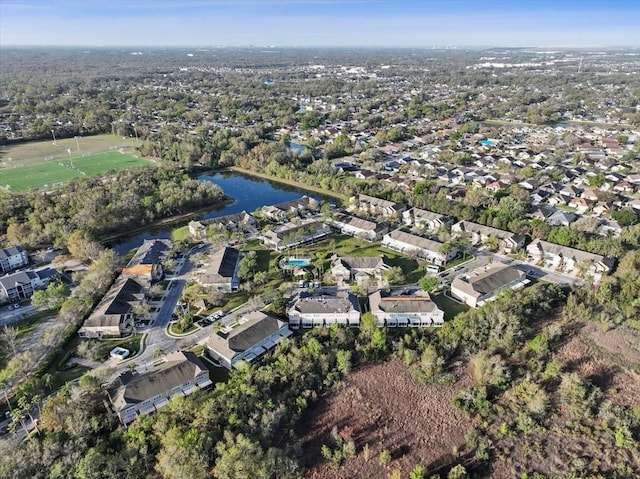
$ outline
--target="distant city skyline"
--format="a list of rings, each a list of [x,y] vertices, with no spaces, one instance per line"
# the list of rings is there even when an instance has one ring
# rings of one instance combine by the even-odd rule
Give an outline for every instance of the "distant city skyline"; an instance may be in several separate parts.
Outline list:
[[[640,47],[640,1],[616,0],[602,1],[582,0],[422,0],[182,0],[0,0],[0,46],[23,45],[60,46],[191,46],[195,47],[269,45],[288,47],[428,47],[434,46],[593,47],[627,46]]]

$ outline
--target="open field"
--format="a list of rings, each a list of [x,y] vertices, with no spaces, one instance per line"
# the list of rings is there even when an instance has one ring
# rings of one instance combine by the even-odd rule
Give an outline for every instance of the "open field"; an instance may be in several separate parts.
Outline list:
[[[140,159],[133,156],[115,151],[109,151],[94,154],[57,160],[42,161],[38,163],[33,163],[18,167],[0,169],[0,187],[6,188],[12,191],[22,191],[34,188],[53,187],[76,178],[99,175],[112,170],[125,169],[138,166],[150,166],[154,164],[149,161]]]
[[[131,153],[136,143],[135,139],[125,138],[107,134],[93,136],[79,137],[77,141],[73,138],[58,139],[55,144],[50,140],[21,143],[22,144],[0,146],[0,167],[10,167],[43,162],[45,158],[64,159],[69,157],[68,149],[70,149],[72,157],[92,154],[107,151],[121,150],[127,153]]]

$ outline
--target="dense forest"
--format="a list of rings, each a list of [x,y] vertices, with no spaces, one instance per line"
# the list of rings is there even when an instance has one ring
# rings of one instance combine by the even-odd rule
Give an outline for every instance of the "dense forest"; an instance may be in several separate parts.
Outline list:
[[[70,234],[76,230],[81,230],[93,237],[100,238],[142,225],[148,224],[158,219],[190,212],[200,207],[224,201],[224,194],[217,185],[192,179],[185,171],[167,165],[167,167],[136,169],[122,171],[100,178],[91,178],[74,181],[51,192],[33,191],[22,193],[0,192],[0,231],[6,232],[6,243],[20,245],[30,249],[52,245],[60,247],[65,245]]]
[[[458,365],[462,359],[472,371],[473,385],[459,391],[453,403],[473,418],[474,429],[468,433],[462,458],[449,464],[449,477],[472,477],[491,470],[493,459],[512,453],[521,473],[531,477],[546,477],[535,459],[568,433],[572,442],[583,443],[584,450],[567,450],[568,457],[560,467],[563,477],[601,477],[632,478],[639,468],[637,450],[640,433],[640,416],[636,408],[610,404],[597,384],[567,370],[555,357],[556,352],[585,322],[581,291],[571,292],[550,284],[540,284],[519,293],[511,292],[481,308],[460,315],[437,331],[386,331],[375,327],[372,318],[365,314],[361,330],[339,328],[315,330],[280,345],[274,355],[255,367],[245,366],[232,373],[227,383],[219,383],[214,391],[176,400],[153,416],[141,417],[127,429],[117,427],[115,418],[106,408],[105,394],[96,378],[84,376],[79,385],[68,385],[44,404],[38,433],[21,446],[4,442],[0,463],[1,477],[26,478],[75,477],[79,478],[154,477],[195,479],[213,476],[219,479],[301,477],[304,471],[297,459],[300,453],[296,427],[309,405],[362,363],[400,358],[427,387],[463,373]],[[340,454],[337,464],[361,453],[363,445],[346,442],[326,454],[330,457]],[[637,268],[634,279],[623,279],[623,288],[638,287]],[[597,302],[600,309],[615,307],[604,301]],[[462,469],[471,476],[457,475]]]

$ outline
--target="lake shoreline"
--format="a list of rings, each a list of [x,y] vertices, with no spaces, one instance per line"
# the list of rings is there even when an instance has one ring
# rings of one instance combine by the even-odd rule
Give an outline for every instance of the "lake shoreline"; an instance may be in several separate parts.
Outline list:
[[[216,170],[217,173],[232,172],[237,173],[283,184],[325,196],[329,196],[344,201],[348,199],[346,196],[335,192],[325,190],[321,188],[292,180],[288,180],[262,173],[254,172],[240,167],[232,166],[220,170]]]
[[[184,227],[191,219],[200,219],[204,220],[228,214],[234,214],[244,210],[251,212],[263,206],[291,200],[306,195],[323,198],[327,201],[331,201],[335,198],[341,198],[336,193],[331,194],[320,189],[294,182],[273,178],[268,175],[257,174],[240,168],[217,169],[201,170],[191,175],[203,181],[212,181],[222,188],[226,199],[181,214],[168,217],[124,231],[119,232],[99,238],[100,242],[106,244],[120,254],[125,254],[132,249],[139,246],[145,239],[160,238],[171,238],[175,230]],[[233,185],[240,180],[240,185]]]
[[[111,243],[120,239],[136,235],[148,229],[165,226],[169,226],[174,223],[180,222],[202,213],[210,211],[214,207],[227,205],[233,203],[236,199],[225,195],[224,200],[199,207],[189,212],[160,219],[123,232],[114,234],[110,236],[98,239],[102,243]]]

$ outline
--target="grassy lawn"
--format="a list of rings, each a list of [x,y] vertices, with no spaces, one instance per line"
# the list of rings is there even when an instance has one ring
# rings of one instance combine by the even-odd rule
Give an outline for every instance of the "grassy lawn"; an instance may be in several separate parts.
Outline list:
[[[66,157],[37,163],[27,164],[17,167],[0,169],[0,187],[8,187],[12,191],[22,191],[34,188],[50,187],[78,178],[101,175],[109,171],[141,166],[153,166],[152,162],[116,151],[109,151],[101,153],[91,154],[87,156]]]
[[[222,382],[226,382],[228,379],[230,371],[223,367],[215,366],[208,357],[204,356],[203,355],[204,359],[202,361],[209,371],[210,379],[215,383]]]
[[[233,293],[226,295],[225,298],[227,302],[220,308],[226,312],[228,312],[238,307],[246,302],[249,298],[249,293],[245,291],[240,291],[242,292]],[[252,294],[253,295],[258,293],[255,290]]]
[[[575,213],[576,212],[576,208],[571,207],[567,205],[558,204],[554,207],[557,209],[562,211]]]
[[[130,356],[135,356],[140,350],[141,344],[142,334],[137,334],[130,337],[110,340],[102,340],[100,343],[101,346],[100,351],[100,355],[105,359],[107,359],[110,351],[116,347],[121,347],[130,350]]]
[[[475,260],[475,257],[471,255],[466,255],[464,258],[460,256],[451,261],[452,262],[447,263],[446,268],[451,268],[459,265],[465,263]]]
[[[276,256],[279,256],[274,252],[266,250],[255,250],[256,254],[257,268],[258,271],[269,271],[276,260]]]
[[[171,235],[171,240],[174,242],[185,242],[191,238],[189,230],[188,225],[178,228],[172,230]]]
[[[68,382],[78,378],[87,372],[91,370],[91,368],[85,367],[80,365],[76,365],[68,370],[62,371],[58,371],[52,374],[52,387],[53,391],[58,389]]]
[[[438,293],[436,294],[432,294],[431,296],[433,300],[440,308],[444,310],[445,316],[445,320],[449,321],[453,319],[459,313],[467,311],[469,308],[467,305],[461,304],[444,295],[443,293]]]
[[[72,155],[97,153],[105,151],[122,149],[125,151],[131,151],[136,144],[135,139],[129,138],[124,138],[107,134],[103,134],[92,136],[80,137],[77,143],[74,138],[62,138],[53,143],[52,139],[39,141],[27,142],[2,148],[1,160],[7,165],[38,163],[49,157],[62,158],[68,158],[68,154],[67,150],[70,149]],[[77,151],[79,145],[80,152]]]
[[[178,323],[171,323],[169,327],[169,332],[174,335],[178,336],[185,335],[189,334],[197,330],[199,328],[194,324],[192,324],[187,330],[183,331],[181,331],[178,327]]]
[[[400,253],[381,247],[381,241],[371,243],[363,240],[346,235],[341,234],[337,234],[329,238],[314,244],[301,246],[288,251],[289,254],[302,257],[312,257],[319,252],[328,252],[330,257],[334,252],[341,256],[349,256],[360,257],[385,255],[393,266],[399,266],[402,270],[408,283],[413,283],[418,281],[424,274],[424,267],[415,260],[410,259]],[[329,266],[328,260],[325,269]]]

